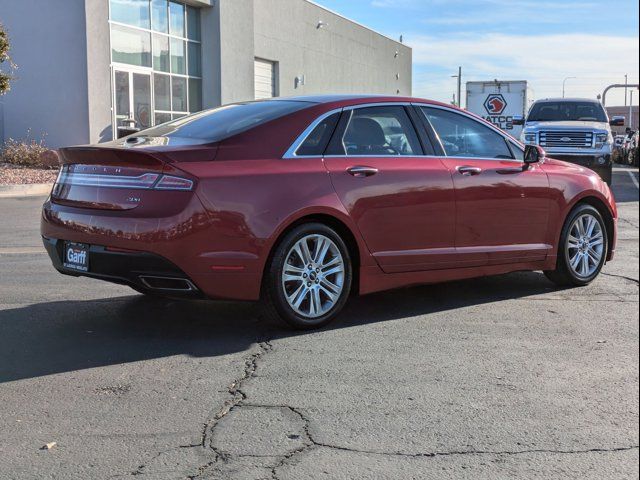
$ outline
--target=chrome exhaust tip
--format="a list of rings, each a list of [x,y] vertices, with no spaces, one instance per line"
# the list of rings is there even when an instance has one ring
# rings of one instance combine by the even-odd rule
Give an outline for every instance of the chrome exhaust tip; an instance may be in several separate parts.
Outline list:
[[[157,276],[141,275],[139,278],[143,285],[151,290],[164,291],[187,292],[196,292],[197,288],[190,280],[182,278]]]

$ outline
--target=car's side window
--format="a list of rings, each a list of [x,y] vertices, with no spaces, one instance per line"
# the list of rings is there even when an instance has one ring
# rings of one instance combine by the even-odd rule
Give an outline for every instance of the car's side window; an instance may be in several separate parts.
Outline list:
[[[306,138],[298,148],[295,153],[298,156],[322,156],[329,141],[334,131],[340,117],[340,112],[336,112],[322,120],[318,124]]]
[[[423,155],[423,151],[415,129],[403,106],[380,106],[359,108],[353,110],[343,135],[340,150],[342,155],[355,156],[412,156]]]
[[[504,137],[487,126],[464,115],[442,109],[426,107],[421,107],[422,111],[439,137],[446,155],[453,157],[471,157],[505,159],[513,159],[514,157],[506,142]]]
[[[516,160],[523,161],[524,163],[524,149],[520,146],[513,142],[509,142],[510,147],[513,154]]]

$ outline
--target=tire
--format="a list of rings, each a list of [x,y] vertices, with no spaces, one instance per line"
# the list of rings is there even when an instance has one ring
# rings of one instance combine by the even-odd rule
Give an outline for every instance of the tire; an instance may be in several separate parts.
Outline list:
[[[585,286],[592,282],[599,274],[606,260],[608,249],[608,237],[604,220],[596,208],[587,204],[580,204],[571,211],[563,227],[558,248],[556,270],[543,272],[547,278],[559,286]],[[591,219],[596,222],[589,237],[588,233]],[[579,222],[583,222],[581,231]],[[588,242],[582,240],[588,238]]]
[[[266,270],[263,282],[263,295],[264,312],[268,320],[273,321],[295,329],[308,330],[322,327],[333,321],[348,300],[353,276],[351,259],[345,242],[333,229],[321,223],[307,223],[294,228],[277,244]],[[304,247],[305,242],[307,246],[306,253]]]

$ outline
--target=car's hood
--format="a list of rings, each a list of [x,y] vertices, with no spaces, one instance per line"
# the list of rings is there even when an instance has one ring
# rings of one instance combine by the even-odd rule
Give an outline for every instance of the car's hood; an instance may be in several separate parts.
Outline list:
[[[543,130],[589,130],[593,131],[598,130],[605,132],[609,131],[608,124],[604,122],[584,121],[549,121],[545,122],[527,122],[524,129],[528,132],[533,132]]]

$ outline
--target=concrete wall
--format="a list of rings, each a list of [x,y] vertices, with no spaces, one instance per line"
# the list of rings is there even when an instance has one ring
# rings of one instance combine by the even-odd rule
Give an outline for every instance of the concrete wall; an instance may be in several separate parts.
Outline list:
[[[88,99],[88,113],[89,135],[88,142],[95,143],[112,140],[113,131],[112,126],[112,88],[110,64],[110,36],[108,2],[104,0],[85,0],[86,36],[86,48]]]
[[[407,47],[365,27],[356,24],[313,3],[305,0],[255,0],[254,5],[255,39],[255,56],[278,62],[279,95],[283,96],[328,93],[358,93],[411,95],[412,77],[412,50]],[[305,85],[296,87],[295,77],[305,75]],[[326,25],[318,29],[319,22]]]
[[[0,19],[7,30],[11,41],[11,56],[18,67],[11,91],[0,99],[3,104],[3,135],[2,142],[7,138],[25,139],[30,128],[32,138],[39,139],[46,133],[46,144],[53,147],[75,143],[86,143],[90,136],[89,132],[87,70],[87,50],[85,30],[85,9],[84,0],[64,0],[64,2],[47,0],[0,0]]]
[[[219,73],[221,82],[221,103],[225,104],[248,99],[253,100],[254,94],[254,0],[217,0],[215,4],[219,5],[221,21],[219,25],[220,33],[220,69]],[[255,3],[263,3],[265,0],[259,0]]]

